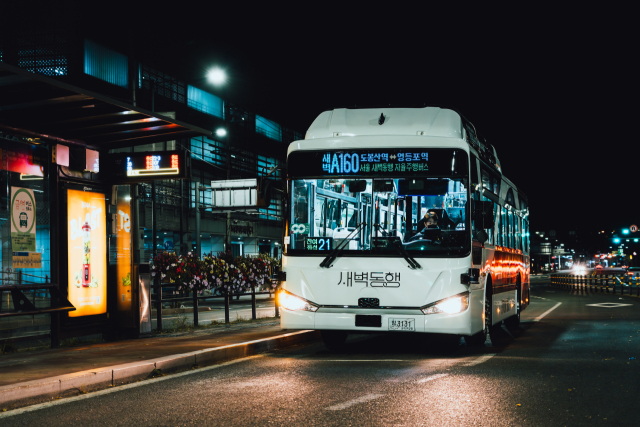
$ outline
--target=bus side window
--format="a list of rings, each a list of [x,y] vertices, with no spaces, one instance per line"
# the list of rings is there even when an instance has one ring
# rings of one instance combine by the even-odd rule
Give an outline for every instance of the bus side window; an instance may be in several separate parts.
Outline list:
[[[517,216],[512,212],[510,210],[509,214],[510,220],[510,247],[513,249],[517,249],[516,238],[516,231],[517,227],[516,224],[516,220]]]
[[[503,207],[501,207],[501,246],[509,247],[508,246],[508,218],[506,209]]]
[[[470,164],[471,183],[474,188],[476,184],[479,184],[478,176],[477,159],[475,155],[471,155]]]
[[[489,191],[493,191],[492,186],[491,180],[491,176],[483,167],[482,170],[482,187],[488,190]]]
[[[496,245],[502,246],[503,242],[502,237],[502,210],[500,206],[496,204],[495,206],[496,210],[495,219],[497,232],[496,233]]]

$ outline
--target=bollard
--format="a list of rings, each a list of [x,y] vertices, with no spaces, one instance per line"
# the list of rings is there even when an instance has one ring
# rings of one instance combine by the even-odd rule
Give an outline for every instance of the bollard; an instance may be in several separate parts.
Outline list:
[[[610,276],[607,276],[605,280],[605,290],[608,295],[609,292],[609,282]]]
[[[624,287],[625,283],[624,281],[625,277],[623,276],[622,275],[622,280],[620,282],[621,290],[620,294],[623,295],[624,295]]]
[[[279,287],[277,287],[276,290],[274,297],[275,315],[275,317],[279,318],[280,316],[279,296]]]
[[[614,294],[616,293],[615,288],[616,290],[616,281],[617,277],[615,275],[613,276],[612,277],[612,293]]]

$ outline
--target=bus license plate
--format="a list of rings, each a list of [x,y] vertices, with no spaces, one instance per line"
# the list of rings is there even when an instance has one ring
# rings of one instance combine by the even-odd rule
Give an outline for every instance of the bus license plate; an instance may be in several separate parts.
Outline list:
[[[415,319],[397,318],[389,318],[389,330],[398,331],[415,331]]]

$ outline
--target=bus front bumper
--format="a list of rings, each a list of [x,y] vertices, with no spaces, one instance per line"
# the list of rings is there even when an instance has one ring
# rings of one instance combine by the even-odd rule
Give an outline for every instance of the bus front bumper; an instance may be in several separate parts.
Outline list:
[[[411,324],[414,332],[468,335],[473,335],[471,324],[472,310],[469,308],[461,313],[449,314],[444,313],[425,315],[419,311],[409,310],[402,312],[387,313],[382,310],[370,309],[325,309],[321,308],[316,312],[311,312],[299,310],[292,311],[282,308],[281,313],[281,329],[341,330],[348,331],[355,333],[359,332],[403,332],[396,328],[400,321],[404,325]],[[380,316],[380,327],[356,326],[356,319],[357,315]]]

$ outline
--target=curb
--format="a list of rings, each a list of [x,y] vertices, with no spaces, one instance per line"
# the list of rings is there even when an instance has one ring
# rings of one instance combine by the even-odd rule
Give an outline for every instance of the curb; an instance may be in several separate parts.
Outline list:
[[[4,386],[0,387],[0,409],[11,409],[103,389],[151,378],[160,374],[173,373],[214,364],[224,361],[246,357],[256,354],[285,348],[305,343],[319,340],[320,336],[318,331],[304,330],[252,341],[147,360],[79,372]]]

